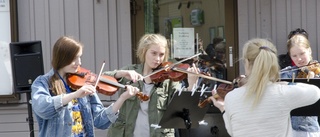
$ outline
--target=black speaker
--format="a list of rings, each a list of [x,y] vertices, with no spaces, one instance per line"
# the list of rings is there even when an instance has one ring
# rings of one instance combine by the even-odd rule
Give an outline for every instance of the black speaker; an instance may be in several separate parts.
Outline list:
[[[42,47],[41,41],[28,41],[24,42],[14,42],[10,43],[11,62],[12,66],[13,82],[15,93],[21,93],[30,92],[31,90],[31,86],[34,80],[40,75],[44,74],[43,62],[42,51]]]

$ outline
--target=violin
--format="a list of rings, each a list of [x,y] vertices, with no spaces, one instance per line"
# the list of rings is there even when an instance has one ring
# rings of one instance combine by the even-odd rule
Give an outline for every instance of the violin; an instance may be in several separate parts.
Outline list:
[[[187,61],[203,53],[199,53],[190,57],[186,58],[174,63],[168,62],[161,63],[153,72],[147,75],[143,76],[144,78],[148,77],[152,77],[150,78],[154,83],[162,82],[166,79],[170,79],[169,78],[174,81],[180,81],[187,77],[188,76],[182,73],[172,73],[175,72],[170,70],[174,67],[178,67],[187,68],[190,66],[187,64],[181,65],[180,63]]]
[[[300,68],[301,71],[299,71],[296,78],[308,78],[308,75],[309,71],[315,72],[314,73],[315,75],[319,75],[320,73],[320,65],[318,61],[314,60],[315,61],[312,61],[306,66]]]
[[[165,62],[161,64],[155,69],[159,69],[166,68],[150,76],[151,81],[156,83],[161,82],[162,82],[167,79],[169,79],[173,81],[180,81],[186,78],[187,78],[187,74],[185,73],[180,72],[172,70],[169,66],[168,68],[168,66],[172,65],[172,62]],[[186,69],[190,67],[189,64],[180,64],[173,66],[182,69]]]
[[[231,91],[235,88],[237,88],[243,86],[246,82],[246,77],[244,75],[240,75],[240,76],[234,79],[231,85],[229,84],[222,83],[220,84],[219,85],[216,91],[217,91],[217,95],[216,93],[214,96],[216,99],[220,97],[223,99],[224,99],[227,93]]]
[[[237,88],[243,86],[246,82],[246,77],[244,75],[240,75],[240,76],[233,80],[232,84],[228,84],[224,83],[219,84],[218,88],[216,89],[217,93],[214,95],[213,96],[215,99],[220,98],[224,99],[227,93],[231,91],[235,88]],[[211,102],[211,99],[209,98],[204,99],[206,100],[200,100],[198,104],[198,107],[203,108],[209,103]]]
[[[70,87],[74,90],[76,90],[80,88],[85,84],[89,84],[94,85],[97,81],[97,75],[91,72],[91,71],[81,67],[79,67],[76,73],[68,73],[67,76],[67,82]],[[121,88],[125,89],[127,87],[117,82],[117,80],[113,77],[105,75],[101,75],[99,79],[99,81],[96,87],[97,92],[108,96],[111,96],[117,92],[119,88]],[[149,100],[149,97],[140,92],[135,95],[140,99],[140,100],[145,101]]]

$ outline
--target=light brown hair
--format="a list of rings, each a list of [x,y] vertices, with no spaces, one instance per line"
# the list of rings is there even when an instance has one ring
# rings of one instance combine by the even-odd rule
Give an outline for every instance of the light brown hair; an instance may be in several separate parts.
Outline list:
[[[70,37],[64,36],[58,39],[54,45],[52,52],[52,59],[51,63],[54,71],[55,71],[55,74],[51,77],[49,81],[52,92],[56,95],[62,94],[65,93],[65,89],[66,90],[62,81],[57,73],[59,73],[57,71],[70,64],[75,58],[79,52],[83,47],[81,43],[77,41]]]
[[[290,50],[293,46],[297,46],[306,48],[306,49],[310,50],[310,53],[312,53],[312,52],[311,48],[310,43],[306,36],[302,34],[296,34],[292,36],[287,42],[287,49],[290,56]]]

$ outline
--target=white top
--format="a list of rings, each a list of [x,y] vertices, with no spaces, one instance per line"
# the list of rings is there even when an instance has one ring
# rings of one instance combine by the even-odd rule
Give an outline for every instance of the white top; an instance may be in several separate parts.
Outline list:
[[[140,107],[137,118],[135,125],[134,133],[134,137],[150,137],[150,130],[149,117],[148,112],[149,100],[147,101],[141,101],[140,103]],[[146,95],[150,96],[150,93],[152,89],[154,86],[154,84],[148,84],[144,83],[144,88],[142,92]]]
[[[233,137],[291,137],[292,131],[291,121],[290,116],[290,111],[296,108],[312,104],[316,102],[320,97],[320,92],[319,88],[314,85],[311,85],[300,83],[296,85],[291,85],[276,83],[269,83],[260,103],[254,108],[252,106],[253,99],[249,100],[245,98],[246,87],[245,86],[235,89],[227,94],[225,101],[225,113],[223,116],[225,123],[226,128],[229,134]]]

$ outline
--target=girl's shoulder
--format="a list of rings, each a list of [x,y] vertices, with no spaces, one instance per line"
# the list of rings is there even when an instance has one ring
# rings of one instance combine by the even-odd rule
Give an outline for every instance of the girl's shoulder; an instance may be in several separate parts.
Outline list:
[[[133,70],[142,69],[143,67],[143,65],[141,64],[129,64],[131,65],[127,65],[121,68],[121,70]]]

